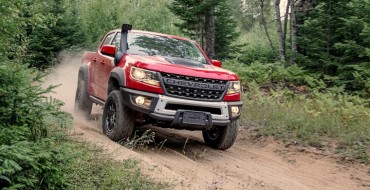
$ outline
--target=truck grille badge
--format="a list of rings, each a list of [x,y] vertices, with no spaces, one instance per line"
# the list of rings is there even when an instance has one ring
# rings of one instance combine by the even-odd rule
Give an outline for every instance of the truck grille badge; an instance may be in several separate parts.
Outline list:
[[[165,73],[161,73],[166,93],[171,96],[176,96],[185,97],[189,99],[212,100],[216,101],[217,100],[221,100],[224,94],[227,89],[227,81],[221,80],[193,77],[178,75]]]

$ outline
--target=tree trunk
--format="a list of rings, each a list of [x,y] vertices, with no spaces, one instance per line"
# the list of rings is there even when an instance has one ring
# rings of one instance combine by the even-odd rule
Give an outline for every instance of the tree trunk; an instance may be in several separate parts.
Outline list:
[[[205,20],[206,27],[205,30],[206,34],[205,35],[205,49],[206,53],[211,59],[215,58],[215,40],[216,36],[215,21],[215,5],[213,4],[212,8],[211,6],[211,11],[206,15]]]
[[[296,37],[297,39],[297,31],[296,14],[296,10],[294,0],[290,0],[291,14],[291,48],[292,52],[291,61],[292,64],[296,64],[296,58],[298,51]]]
[[[200,45],[203,49],[204,48],[203,37],[203,32],[204,34],[203,30],[204,18],[203,20],[202,16],[198,16],[198,20],[199,22],[196,26],[196,31],[195,29],[197,40],[197,41]]]
[[[267,27],[267,25],[264,14],[264,0],[260,0],[261,16],[261,22],[263,27],[270,46],[275,59],[276,59],[277,55],[276,57],[276,51],[273,45],[273,43],[269,34]]]
[[[279,44],[280,60],[283,62],[285,62],[286,58],[286,51],[285,46],[284,35],[282,29],[281,19],[280,12],[280,0],[275,0],[275,4],[276,20],[277,31],[279,39]]]
[[[287,2],[284,18],[284,29],[283,27],[284,31],[283,29],[284,38],[284,42],[286,42],[286,37],[288,32],[287,28],[288,30],[288,20],[290,19],[288,19],[290,4],[292,2],[294,2],[294,0],[287,0]]]

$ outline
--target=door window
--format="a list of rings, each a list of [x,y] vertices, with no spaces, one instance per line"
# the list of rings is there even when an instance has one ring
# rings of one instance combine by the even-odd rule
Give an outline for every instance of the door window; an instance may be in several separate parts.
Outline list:
[[[114,36],[115,33],[111,33],[107,35],[102,45],[109,45],[111,41]]]
[[[112,43],[112,46],[113,44],[116,48],[116,52],[118,52],[120,47],[121,33],[117,33]]]

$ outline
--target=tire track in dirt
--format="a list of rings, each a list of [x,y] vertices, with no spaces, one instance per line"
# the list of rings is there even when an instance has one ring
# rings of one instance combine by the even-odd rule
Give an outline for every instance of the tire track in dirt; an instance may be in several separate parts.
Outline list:
[[[101,146],[116,160],[133,159],[139,160],[145,173],[158,180],[166,181],[172,184],[171,189],[281,189],[370,189],[370,166],[356,165],[347,166],[335,163],[335,160],[328,157],[292,150],[283,146],[272,140],[268,140],[261,144],[248,137],[247,130],[241,128],[237,142],[232,148],[226,151],[213,150],[204,145],[200,132],[182,131],[158,128],[151,126],[144,126],[141,131],[150,129],[156,133],[156,144],[149,145],[148,150],[138,151],[133,151],[111,141],[102,134],[99,118],[102,112],[100,107],[94,107],[94,118],[89,121],[82,120],[75,116],[74,128],[75,138]],[[69,112],[73,113],[74,98],[76,87],[78,69],[81,57],[81,53],[74,55],[64,55],[63,63],[55,69],[46,81],[50,84],[62,84],[52,96],[62,100],[67,104],[62,108]],[[164,146],[158,149],[158,144],[165,141]]]

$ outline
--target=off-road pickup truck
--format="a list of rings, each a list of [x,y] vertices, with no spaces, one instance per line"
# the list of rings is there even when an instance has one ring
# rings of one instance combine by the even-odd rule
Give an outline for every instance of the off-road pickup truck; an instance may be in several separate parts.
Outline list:
[[[151,124],[161,127],[192,130],[201,130],[206,144],[213,148],[222,150],[230,148],[235,142],[238,130],[237,121],[240,116],[242,105],[240,83],[236,74],[221,68],[221,62],[216,60],[210,60],[197,43],[186,38],[170,35],[144,31],[133,30],[131,25],[123,24],[121,29],[111,31],[106,34],[95,52],[85,52],[78,72],[78,85],[75,100],[75,109],[86,116],[90,116],[93,103],[103,106],[102,126],[103,132],[111,139],[116,141],[128,138],[132,135],[135,127],[146,124]]]

